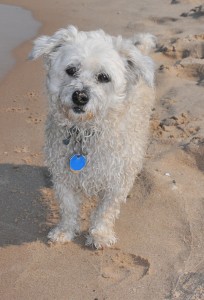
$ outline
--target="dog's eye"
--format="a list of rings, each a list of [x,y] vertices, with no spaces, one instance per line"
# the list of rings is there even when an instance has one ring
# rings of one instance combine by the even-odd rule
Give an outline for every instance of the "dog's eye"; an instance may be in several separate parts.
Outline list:
[[[66,72],[68,75],[73,77],[77,75],[77,71],[78,71],[76,67],[68,67],[66,70]]]
[[[108,74],[102,73],[101,73],[97,75],[97,78],[98,82],[103,83],[107,83],[111,81],[111,80]]]

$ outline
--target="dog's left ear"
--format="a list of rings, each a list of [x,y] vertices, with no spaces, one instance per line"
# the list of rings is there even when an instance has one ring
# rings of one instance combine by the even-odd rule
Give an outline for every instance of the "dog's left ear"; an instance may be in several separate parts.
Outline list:
[[[133,43],[143,54],[148,55],[152,50],[156,48],[157,40],[157,38],[153,35],[149,33],[138,33],[140,34],[135,34],[132,39],[131,39]]]
[[[128,80],[129,80],[134,84],[139,81],[141,77],[149,86],[153,87],[154,85],[154,76],[155,66],[153,60],[148,56],[144,55],[141,51],[144,46],[141,42],[143,38],[136,38],[136,35],[135,38],[126,40],[122,39],[122,37],[118,37],[115,41],[115,46],[121,57],[123,58],[124,62],[127,72]]]

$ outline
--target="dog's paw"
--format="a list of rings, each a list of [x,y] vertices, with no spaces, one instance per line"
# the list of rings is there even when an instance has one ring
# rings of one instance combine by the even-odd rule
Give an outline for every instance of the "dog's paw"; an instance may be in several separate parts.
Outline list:
[[[95,246],[96,249],[102,249],[104,248],[113,246],[117,241],[117,239],[113,231],[110,232],[110,230],[108,233],[101,230],[96,229],[92,229],[89,231],[89,235],[87,236],[86,243],[87,246]]]
[[[66,230],[59,226],[56,227],[49,232],[48,237],[49,241],[52,242],[65,243],[69,242],[74,238],[74,234],[70,232],[67,230]]]

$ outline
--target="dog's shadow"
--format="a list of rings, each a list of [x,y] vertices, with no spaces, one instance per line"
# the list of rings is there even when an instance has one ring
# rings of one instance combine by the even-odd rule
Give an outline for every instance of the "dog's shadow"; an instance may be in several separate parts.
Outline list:
[[[38,241],[42,242],[47,245],[50,245],[47,236],[48,232],[59,222],[59,209],[57,201],[55,200],[53,188],[50,174],[47,168],[43,167],[26,165],[0,164],[0,247],[3,247],[11,245],[20,245],[24,243],[28,243]],[[73,242],[82,248],[86,248],[85,243],[87,231],[82,231],[80,235],[79,234]],[[96,250],[90,247],[89,250]]]
[[[46,237],[49,230],[52,227],[58,222],[58,211],[57,206],[54,201],[53,193],[51,189],[52,185],[48,170],[46,168],[35,166],[23,165],[1,164],[0,167],[0,247],[11,245],[19,245],[23,243],[31,242],[39,240],[46,243],[47,239]]]

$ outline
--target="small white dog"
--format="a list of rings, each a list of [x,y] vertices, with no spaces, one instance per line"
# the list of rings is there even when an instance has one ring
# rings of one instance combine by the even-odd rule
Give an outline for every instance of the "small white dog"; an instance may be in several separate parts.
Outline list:
[[[137,174],[141,169],[148,136],[149,119],[154,99],[154,65],[151,59],[145,55],[155,44],[155,37],[149,34],[138,34],[132,39],[124,39],[120,36],[112,37],[101,30],[88,32],[79,31],[73,25],[67,28],[59,30],[52,36],[42,36],[35,41],[30,59],[35,59],[43,55],[47,72],[47,88],[49,96],[49,111],[46,126],[46,144],[45,148],[47,163],[52,173],[56,196],[60,204],[61,218],[59,225],[50,232],[48,237],[51,241],[63,243],[72,240],[80,228],[78,221],[80,206],[85,196],[98,198],[98,206],[92,215],[87,244],[100,248],[113,245],[117,240],[113,228],[115,219],[119,214],[121,202],[125,202]]]

